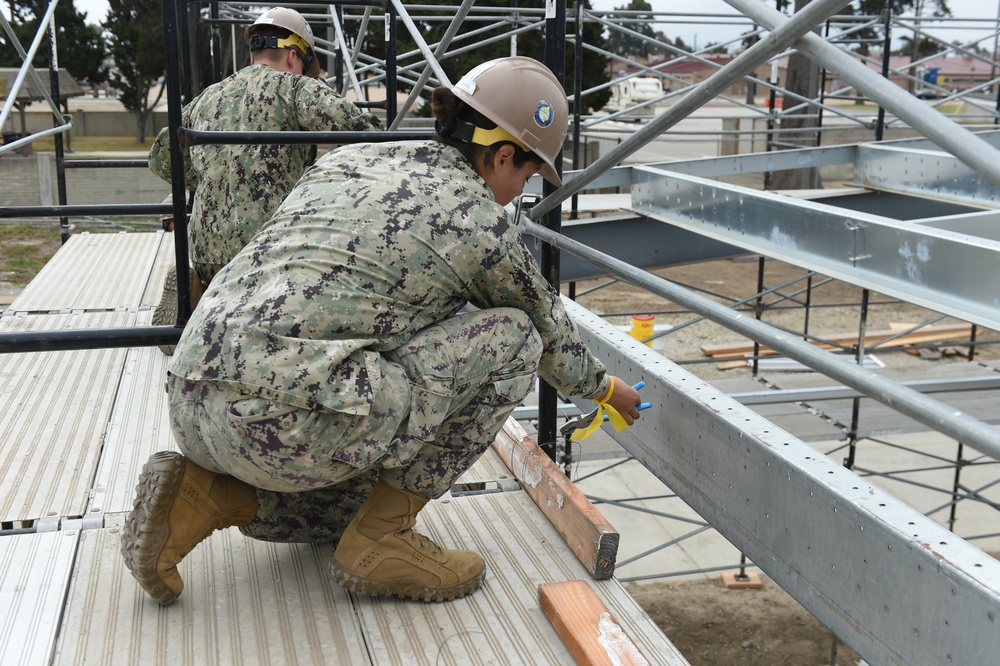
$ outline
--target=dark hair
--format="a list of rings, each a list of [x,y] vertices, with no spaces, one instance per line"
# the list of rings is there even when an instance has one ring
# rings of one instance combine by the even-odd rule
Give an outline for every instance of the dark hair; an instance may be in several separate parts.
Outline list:
[[[472,164],[491,163],[499,147],[505,144],[515,147],[514,165],[520,167],[530,160],[540,164],[544,161],[533,152],[527,151],[511,141],[501,140],[489,146],[484,146],[457,138],[452,135],[459,121],[466,121],[486,130],[495,129],[497,124],[461,100],[448,87],[438,86],[431,93],[431,110],[436,120],[434,139],[459,150]]]

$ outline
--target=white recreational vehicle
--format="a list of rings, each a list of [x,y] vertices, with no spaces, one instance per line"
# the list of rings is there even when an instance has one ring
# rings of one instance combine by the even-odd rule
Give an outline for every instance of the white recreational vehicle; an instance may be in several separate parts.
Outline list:
[[[609,111],[621,111],[638,104],[659,98],[663,95],[662,79],[650,77],[630,77],[617,82],[611,87],[611,96],[606,106]],[[652,107],[646,107],[638,112],[652,113]]]

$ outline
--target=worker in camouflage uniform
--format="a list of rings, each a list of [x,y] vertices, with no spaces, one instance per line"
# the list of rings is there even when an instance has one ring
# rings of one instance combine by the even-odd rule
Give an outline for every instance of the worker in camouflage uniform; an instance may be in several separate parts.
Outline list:
[[[171,603],[183,590],[176,564],[214,529],[235,525],[255,539],[338,542],[331,565],[336,581],[357,592],[434,601],[456,598],[478,589],[484,577],[484,559],[476,552],[444,548],[412,530],[418,513],[430,499],[438,498],[485,451],[506,419],[534,386],[536,372],[561,391],[592,398],[619,413],[629,425],[638,417],[639,392],[609,374],[582,342],[557,293],[542,277],[505,208],[535,172],[559,184],[554,162],[565,137],[568,105],[561,85],[543,65],[529,58],[510,56],[475,67],[452,88],[438,87],[431,98],[438,131],[435,140],[346,146],[325,155],[307,172],[260,233],[213,280],[191,318],[168,371],[171,423],[182,453],[154,453],[143,470],[121,544],[126,563],[147,592],[162,603]],[[460,313],[468,301],[478,309]]]
[[[361,111],[320,79],[312,28],[296,10],[278,7],[266,11],[243,33],[250,52],[250,65],[202,92],[182,110],[182,127],[197,130],[261,131],[300,130],[325,131],[366,131],[383,129],[378,117]],[[316,145],[288,144],[202,144],[184,147],[186,188],[195,192],[188,231],[190,260],[204,285],[247,244],[289,192],[316,155]],[[149,153],[150,169],[166,181],[172,180],[168,128],[162,129]],[[162,300],[154,314],[153,325],[175,324],[176,308]]]

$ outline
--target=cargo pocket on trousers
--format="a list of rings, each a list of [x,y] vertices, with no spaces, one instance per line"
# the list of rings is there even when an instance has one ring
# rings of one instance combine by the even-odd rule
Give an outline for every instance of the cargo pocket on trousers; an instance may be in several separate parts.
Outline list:
[[[299,420],[291,416],[301,408],[259,397],[253,396],[229,402],[227,406],[227,420],[232,430],[241,437],[247,437],[247,429],[261,426],[266,422],[273,422],[267,425],[280,430],[287,430],[294,426]]]
[[[535,384],[536,376],[534,372],[520,374],[494,380],[493,387],[498,400],[497,404],[506,405],[516,405],[521,403],[533,389]]]
[[[452,396],[430,390],[425,387],[411,384],[410,389],[411,393],[410,408],[406,431],[408,435],[424,442],[430,442],[434,441],[443,422],[448,416],[452,403]]]

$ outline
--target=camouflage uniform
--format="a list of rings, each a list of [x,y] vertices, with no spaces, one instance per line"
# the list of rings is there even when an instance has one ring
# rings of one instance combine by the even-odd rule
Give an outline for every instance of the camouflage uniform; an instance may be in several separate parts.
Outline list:
[[[437,498],[482,454],[513,409],[532,390],[536,372],[565,393],[593,397],[607,390],[606,370],[582,342],[556,291],[545,282],[510,219],[482,178],[456,149],[432,141],[346,146],[324,156],[309,170],[251,243],[215,277],[190,320],[169,368],[172,424],[184,454],[206,469],[235,476],[259,489],[258,518],[243,531],[260,539],[335,540],[378,478],[415,495]],[[457,314],[468,301],[479,310]]]
[[[184,148],[186,189],[195,191],[189,230],[191,260],[205,285],[248,242],[289,192],[308,165],[315,159],[316,147],[308,145],[202,145]],[[321,80],[275,70],[263,64],[249,66],[205,90],[182,110],[182,127],[198,130],[258,131],[300,130],[327,131],[362,131],[382,129],[381,121],[347,101]],[[149,168],[164,180],[171,181],[169,135],[166,127],[159,134],[149,153]]]

